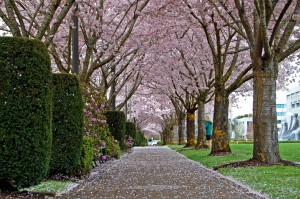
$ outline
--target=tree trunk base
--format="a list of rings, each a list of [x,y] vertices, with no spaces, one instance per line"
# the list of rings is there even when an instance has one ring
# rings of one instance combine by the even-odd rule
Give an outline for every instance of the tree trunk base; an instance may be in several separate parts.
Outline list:
[[[188,148],[195,147],[195,145],[193,144],[187,144],[182,148]]]
[[[245,167],[262,166],[283,165],[281,166],[291,166],[300,167],[300,164],[290,161],[285,160],[281,160],[279,163],[275,164],[271,164],[264,162],[259,161],[254,159],[248,159],[250,160],[235,162],[226,164],[218,166],[213,167],[213,170],[217,170],[221,168],[228,168]]]
[[[200,144],[195,146],[195,150],[209,149],[208,145],[204,144],[206,145]]]
[[[230,152],[213,152],[215,153],[210,153],[209,156],[228,156],[233,154]]]

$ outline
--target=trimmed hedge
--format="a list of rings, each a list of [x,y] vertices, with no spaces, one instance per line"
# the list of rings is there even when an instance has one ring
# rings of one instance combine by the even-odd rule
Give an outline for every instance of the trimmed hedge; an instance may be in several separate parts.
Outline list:
[[[77,175],[76,172],[80,164],[80,159],[81,151],[83,146],[84,124],[83,106],[84,106],[78,79],[75,75],[67,74],[53,74],[53,132],[52,155],[51,157],[49,175],[59,174],[63,174],[71,176]]]
[[[24,38],[10,37],[0,37],[0,72],[1,76],[0,81],[0,181],[8,183],[17,189],[26,187],[40,183],[46,176],[50,159],[52,138],[51,121],[51,75],[52,77],[51,68],[50,57],[47,49],[41,41]],[[6,189],[1,186],[0,189]]]
[[[125,142],[124,144],[126,125],[126,120],[124,112],[120,111],[107,111],[105,114],[107,119],[107,123],[109,124],[110,133],[111,132],[115,139],[119,141],[120,148],[123,150],[124,148],[125,150]]]
[[[91,173],[93,164],[94,155],[93,150],[94,150],[94,146],[93,145],[94,141],[92,137],[84,136],[83,139],[83,146],[81,150],[80,165],[78,169],[77,174],[83,176],[83,175],[87,175]]]
[[[134,122],[126,122],[126,135],[128,135],[132,137],[134,140],[136,137],[136,126]]]
[[[145,146],[147,145],[147,141],[142,132],[139,128],[136,132],[135,145],[138,146]]]

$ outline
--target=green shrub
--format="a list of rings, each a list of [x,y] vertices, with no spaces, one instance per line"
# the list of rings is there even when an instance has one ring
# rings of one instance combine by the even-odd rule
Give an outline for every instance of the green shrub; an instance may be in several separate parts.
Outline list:
[[[52,175],[60,173],[65,175],[74,176],[79,167],[81,150],[82,150],[84,129],[83,102],[78,80],[76,76],[69,74],[54,74],[53,77],[53,138],[52,155],[51,157],[49,174]]]
[[[83,146],[81,150],[80,165],[78,170],[77,173],[82,176],[85,175],[87,175],[91,173],[92,169],[94,155],[93,150],[94,152],[94,148],[93,144],[94,142],[92,137],[84,136],[83,139]]]
[[[145,146],[147,145],[147,141],[144,136],[141,130],[139,128],[136,132],[136,136],[135,143],[136,146]]]
[[[43,180],[47,173],[50,159],[52,138],[51,121],[51,67],[49,54],[47,49],[41,41],[29,39],[12,37],[0,37],[0,139],[0,181],[6,181],[16,188],[22,188],[37,184]]]
[[[109,127],[107,123],[106,118],[104,114],[106,112],[105,105],[105,99],[102,94],[94,90],[90,89],[87,85],[83,84],[81,84],[81,88],[82,88],[85,107],[84,108],[84,115],[85,135],[93,138],[94,144],[93,143],[94,149],[94,157],[95,159],[99,158],[101,154],[101,150],[100,146],[103,145],[103,138],[105,138],[109,133]]]
[[[136,137],[136,126],[134,122],[126,122],[126,135],[131,136],[134,140]]]
[[[249,141],[245,140],[232,140],[229,142],[239,144],[253,144],[253,140],[247,140]]]
[[[279,141],[279,143],[300,143],[300,140],[296,141],[298,140],[292,140],[290,141]]]
[[[158,146],[162,146],[163,144],[163,142],[162,141],[158,141],[157,144]],[[177,144],[178,144],[178,143],[177,142]]]
[[[121,152],[121,151],[118,141],[114,140],[112,136],[108,136],[104,138],[104,140],[106,143],[106,147],[105,149],[106,155],[114,157],[118,159],[120,158]]]
[[[110,133],[111,132],[115,139],[119,141],[120,148],[123,150],[124,148],[125,150],[125,144],[124,144],[126,125],[126,120],[124,112],[120,111],[107,111],[105,115],[106,115],[107,119],[107,123],[109,124]]]

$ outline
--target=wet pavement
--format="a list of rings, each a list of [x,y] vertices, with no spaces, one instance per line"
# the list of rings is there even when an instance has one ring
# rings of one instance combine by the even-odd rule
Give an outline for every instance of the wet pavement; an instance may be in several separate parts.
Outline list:
[[[208,169],[197,163],[166,147],[135,147],[132,152],[119,160],[114,161],[110,161],[95,168],[89,180],[80,182],[78,186],[74,188],[70,191],[55,198],[84,198],[88,199],[97,198],[119,198],[132,199],[171,198],[169,199],[182,198],[195,199],[205,198],[209,199],[213,198],[236,199],[265,198],[267,197],[256,192],[249,188],[225,177],[210,169]]]

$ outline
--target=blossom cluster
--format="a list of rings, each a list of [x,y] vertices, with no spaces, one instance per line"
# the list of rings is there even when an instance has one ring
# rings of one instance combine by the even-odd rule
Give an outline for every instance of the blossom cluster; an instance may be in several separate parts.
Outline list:
[[[105,110],[104,98],[98,93],[94,92],[90,92],[86,95],[85,100],[84,114],[85,124],[85,136],[88,136],[93,138],[94,142],[94,156],[99,157],[101,152],[101,148],[105,147],[104,139],[107,135],[109,131],[109,128],[104,114]]]

